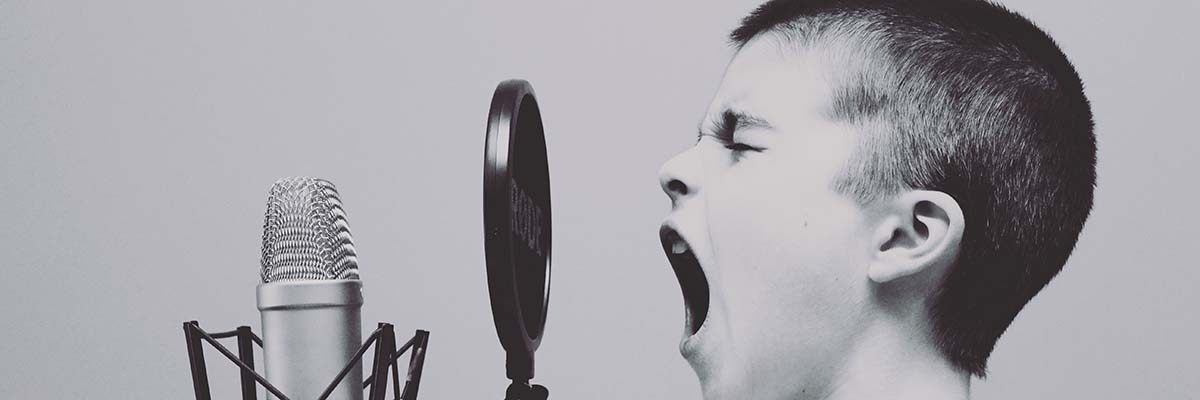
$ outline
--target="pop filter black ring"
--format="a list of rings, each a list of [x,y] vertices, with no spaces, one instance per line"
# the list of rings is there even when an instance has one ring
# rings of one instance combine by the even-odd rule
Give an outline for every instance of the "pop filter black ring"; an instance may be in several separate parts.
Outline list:
[[[533,377],[534,355],[543,335],[549,293],[551,234],[549,177],[543,126],[535,95],[530,84],[522,80],[508,80],[500,84],[494,93],[489,113],[485,148],[484,191],[485,246],[488,284],[494,321],[499,338],[507,354],[506,366],[508,379],[526,382]]]

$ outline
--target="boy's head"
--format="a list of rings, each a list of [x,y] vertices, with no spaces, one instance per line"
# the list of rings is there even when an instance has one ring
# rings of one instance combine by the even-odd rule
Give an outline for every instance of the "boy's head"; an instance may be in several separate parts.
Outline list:
[[[982,377],[988,355],[1015,315],[1063,266],[1090,211],[1095,180],[1095,146],[1090,109],[1076,72],[1051,39],[1026,19],[989,2],[969,0],[888,1],[776,1],[758,7],[731,36],[738,50],[703,121],[697,145],[665,164],[660,178],[674,208],[663,229],[664,245],[680,279],[688,306],[688,324],[681,347],[710,397],[775,396],[822,390],[851,364],[866,342],[903,330],[916,345],[930,345],[953,368]]]

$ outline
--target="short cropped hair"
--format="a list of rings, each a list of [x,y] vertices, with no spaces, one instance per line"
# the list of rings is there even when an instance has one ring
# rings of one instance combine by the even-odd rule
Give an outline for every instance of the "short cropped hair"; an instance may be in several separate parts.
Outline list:
[[[771,0],[753,11],[730,36],[738,50],[759,35],[770,34],[835,64],[833,95],[826,114],[834,120],[854,125],[861,134],[857,150],[834,184],[837,189],[862,204],[910,189],[936,190],[950,195],[960,204],[966,222],[958,258],[928,302],[933,339],[943,355],[959,369],[981,377],[986,375],[986,362],[998,339],[1025,304],[1060,271],[1074,247],[1092,206],[1095,181],[1096,147],[1091,110],[1078,74],[1053,40],[1030,21],[1001,6],[983,0]]]

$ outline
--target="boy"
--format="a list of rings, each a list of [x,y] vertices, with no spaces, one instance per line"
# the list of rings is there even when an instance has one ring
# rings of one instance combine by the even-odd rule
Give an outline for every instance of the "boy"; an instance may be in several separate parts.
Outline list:
[[[966,399],[971,375],[984,376],[987,356],[1019,310],[1062,268],[1090,211],[1095,183],[1095,145],[1090,108],[1077,73],[1053,41],[1029,21],[997,5],[977,0],[877,1],[826,0],[798,1],[773,0],[757,8],[731,35],[737,51],[701,126],[696,145],[664,164],[659,178],[673,208],[659,233],[683,289],[688,312],[681,352],[698,375],[705,399]]]

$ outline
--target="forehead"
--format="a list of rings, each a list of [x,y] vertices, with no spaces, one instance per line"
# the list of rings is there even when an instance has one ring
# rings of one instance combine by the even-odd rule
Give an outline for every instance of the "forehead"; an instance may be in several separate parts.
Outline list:
[[[725,109],[743,109],[765,117],[774,124],[784,123],[788,119],[810,119],[825,116],[824,111],[830,106],[831,83],[827,68],[815,51],[800,49],[773,35],[760,35],[746,44],[734,57],[727,68],[719,90],[709,110],[710,115],[718,115]]]

